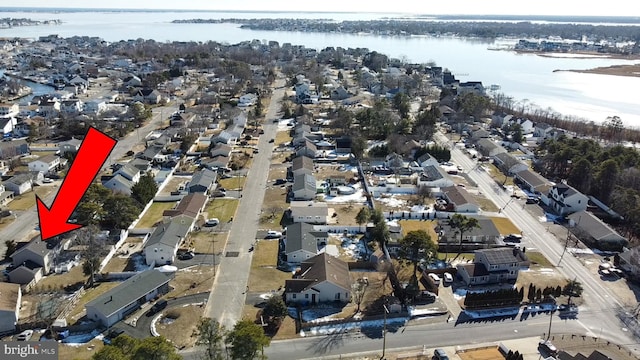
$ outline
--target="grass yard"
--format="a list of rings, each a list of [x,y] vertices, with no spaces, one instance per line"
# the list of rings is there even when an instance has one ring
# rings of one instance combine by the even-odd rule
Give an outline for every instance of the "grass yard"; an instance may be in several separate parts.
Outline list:
[[[344,176],[348,180],[354,177],[357,174],[351,171],[339,170],[345,166],[340,165],[318,165],[315,174],[316,178],[321,179],[325,179],[332,176]]]
[[[498,169],[494,164],[490,163],[489,163],[484,166],[487,166],[491,175],[491,176],[495,181],[495,182],[501,186],[504,184],[505,186],[514,185],[513,178],[507,176]]]
[[[173,191],[177,191],[180,184],[184,183],[189,181],[189,179],[185,177],[179,177],[173,176],[165,186],[160,194],[164,195],[168,195]]]
[[[393,290],[390,282],[387,278],[387,274],[384,272],[349,272],[353,283],[359,278],[367,277],[369,284],[366,289],[361,304],[361,310],[366,310],[369,312],[374,312],[381,309],[376,309],[375,304],[381,303],[377,300],[384,296],[392,294]],[[350,304],[349,308],[353,305],[352,309],[352,313],[347,315],[353,315],[353,314],[357,308],[355,304]]]
[[[177,202],[153,202],[140,220],[136,225],[136,228],[140,229],[144,229],[154,227],[158,222],[162,221],[163,217],[162,215],[165,210],[171,209],[176,206]]]
[[[275,143],[275,146],[286,143],[291,142],[293,138],[291,136],[288,130],[284,131],[278,131],[276,135],[274,143]]]
[[[231,220],[235,215],[236,210],[238,206],[239,201],[238,199],[216,198],[211,198],[207,204],[205,211],[207,214],[207,218],[218,218],[222,222],[227,222]]]
[[[287,172],[287,171],[285,166],[276,166],[272,164],[270,168],[267,182],[272,182],[276,180],[277,179],[282,179],[286,178]]]
[[[94,299],[113,288],[120,284],[120,282],[101,282],[103,283],[98,283],[92,288],[87,290],[75,306],[74,310],[68,315],[66,319],[69,324],[74,324],[80,318],[80,314],[84,314],[84,305],[90,301]]]
[[[218,183],[219,183],[219,187],[223,187],[227,190],[234,189],[243,188],[246,181],[246,176],[240,176],[238,177],[234,177],[226,179],[220,179]]]
[[[82,267],[81,265],[73,267],[69,272],[59,274],[55,274],[44,277],[35,287],[35,289],[45,290],[50,289],[61,289],[65,286],[76,283],[80,281],[84,281],[89,278],[83,274]]]
[[[401,226],[403,235],[406,235],[408,232],[418,230],[423,230],[427,232],[431,238],[433,242],[437,241],[438,237],[434,229],[437,224],[437,220],[399,220],[398,222]]]
[[[71,346],[61,343],[58,348],[58,358],[61,359],[84,360],[90,360],[94,354],[104,347],[102,340],[94,339],[89,342],[80,346]]]
[[[285,281],[292,278],[292,274],[277,269],[277,261],[279,245],[279,241],[275,240],[260,240],[257,244],[253,254],[251,269],[249,277],[249,291],[256,292],[264,292],[278,289],[283,286]]]
[[[286,196],[287,192],[286,188],[270,186],[268,186],[265,192],[265,195],[263,203],[263,212],[260,218],[260,228],[280,228],[282,219],[284,212],[290,205],[286,202]],[[282,209],[274,214],[276,215],[272,217],[272,212],[268,209]]]
[[[298,337],[296,330],[295,320],[289,316],[286,316],[283,320],[276,334],[273,338],[273,340],[280,340],[296,338]],[[260,309],[252,305],[245,305],[243,311],[243,319],[248,319],[252,321],[259,321],[257,317]]]
[[[367,205],[356,203],[352,204],[329,204],[329,216],[333,216],[334,212],[337,213],[337,217],[335,218],[336,224],[345,225],[358,225],[355,220],[356,216],[361,209]],[[363,230],[365,225],[363,224]]]
[[[203,308],[195,305],[188,306],[172,309],[165,312],[162,319],[156,323],[156,328],[158,333],[168,339],[178,348],[195,346],[196,338],[192,336],[193,333],[202,315]],[[166,319],[173,319],[172,323],[165,323]]]
[[[42,199],[44,199],[55,190],[57,189],[57,187],[49,186],[35,186],[32,192],[28,192],[18,196],[14,197],[14,200],[7,205],[8,209],[16,211],[32,209],[35,205],[35,193]]]
[[[228,232],[220,233],[211,232],[205,231],[199,231],[197,232],[191,232],[187,240],[188,246],[189,248],[193,248],[196,253],[206,254],[221,253],[225,246],[228,235]]]
[[[530,260],[532,265],[536,265],[540,267],[547,268],[553,268],[554,266],[542,253],[534,251],[527,251],[526,254],[529,259]]]
[[[287,162],[287,158],[293,154],[293,152],[289,151],[274,151],[271,158],[271,164],[282,164]]]
[[[457,354],[461,360],[487,360],[502,359],[503,355],[500,352],[497,347],[487,347],[485,348],[471,349],[462,351],[458,351]]]
[[[474,196],[475,200],[483,211],[490,212],[497,212],[499,211],[499,207],[492,201],[488,199],[483,196]]]
[[[501,217],[490,217],[501,235],[516,234],[521,233],[521,230],[514,225],[509,218]]]
[[[214,278],[214,268],[209,265],[196,265],[176,272],[175,278],[171,280],[169,284],[172,289],[168,294],[167,297],[179,297],[204,292],[210,291]]]
[[[113,272],[120,272],[125,271],[129,261],[129,257],[123,257],[115,256],[111,258],[111,259],[107,264],[103,270],[104,273]]]

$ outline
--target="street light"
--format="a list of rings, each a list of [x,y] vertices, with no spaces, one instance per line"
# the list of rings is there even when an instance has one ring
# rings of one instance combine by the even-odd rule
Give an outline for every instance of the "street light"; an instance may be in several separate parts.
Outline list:
[[[380,359],[380,360],[384,360],[385,359],[386,341],[386,329],[387,317],[387,313],[389,313],[389,311],[386,304],[387,300],[385,297],[385,303],[383,306],[384,310],[383,315],[384,313],[383,328],[383,342],[382,355]]]

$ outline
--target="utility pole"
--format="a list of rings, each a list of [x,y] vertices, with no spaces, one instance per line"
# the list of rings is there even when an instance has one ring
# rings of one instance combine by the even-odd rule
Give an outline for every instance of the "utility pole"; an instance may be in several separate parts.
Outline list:
[[[559,259],[557,266],[559,267],[563,258],[564,255],[567,249],[571,236],[568,226],[567,228],[567,237],[565,241],[565,245],[562,253]]]
[[[382,355],[380,359],[381,360],[385,360],[386,340],[386,328],[387,318],[387,314],[389,311],[386,304],[387,300],[385,297],[385,304],[383,305],[384,313],[383,311],[384,316],[383,325],[383,342]]]

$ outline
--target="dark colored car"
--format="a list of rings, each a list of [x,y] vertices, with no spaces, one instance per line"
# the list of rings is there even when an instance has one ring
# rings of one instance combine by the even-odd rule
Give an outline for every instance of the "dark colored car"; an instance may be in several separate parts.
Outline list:
[[[271,139],[270,138],[269,143],[274,143],[275,139]]]
[[[155,303],[147,313],[147,316],[151,316],[159,312],[165,308],[166,308],[167,304],[167,301],[163,299]]]
[[[286,179],[276,179],[274,183],[274,185],[282,185],[287,183]]]
[[[178,255],[178,258],[181,260],[188,260],[193,259],[194,255],[194,253],[189,251],[190,252],[181,253],[183,254]]]
[[[443,349],[437,348],[439,349],[435,349],[433,359],[442,360],[449,360],[449,358],[445,351]]]
[[[555,356],[557,353],[557,348],[548,340],[541,340],[539,343],[539,350],[547,355]]]

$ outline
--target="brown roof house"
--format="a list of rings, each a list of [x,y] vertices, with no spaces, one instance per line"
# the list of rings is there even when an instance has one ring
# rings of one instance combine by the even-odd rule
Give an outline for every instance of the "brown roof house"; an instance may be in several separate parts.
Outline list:
[[[346,262],[325,253],[321,253],[301,263],[300,268],[291,280],[286,280],[285,285],[285,299],[287,303],[309,304],[313,304],[325,302],[337,302],[348,303],[351,298],[351,282],[348,265]]]
[[[168,209],[163,212],[163,216],[172,217],[182,215],[186,215],[192,218],[197,219],[204,207],[207,200],[207,196],[202,193],[190,193],[182,198],[181,200],[174,209]]]
[[[460,213],[476,213],[481,209],[475,200],[464,188],[457,186],[451,186],[449,187],[445,187],[441,189],[444,196],[449,203],[453,205],[453,211]]]

